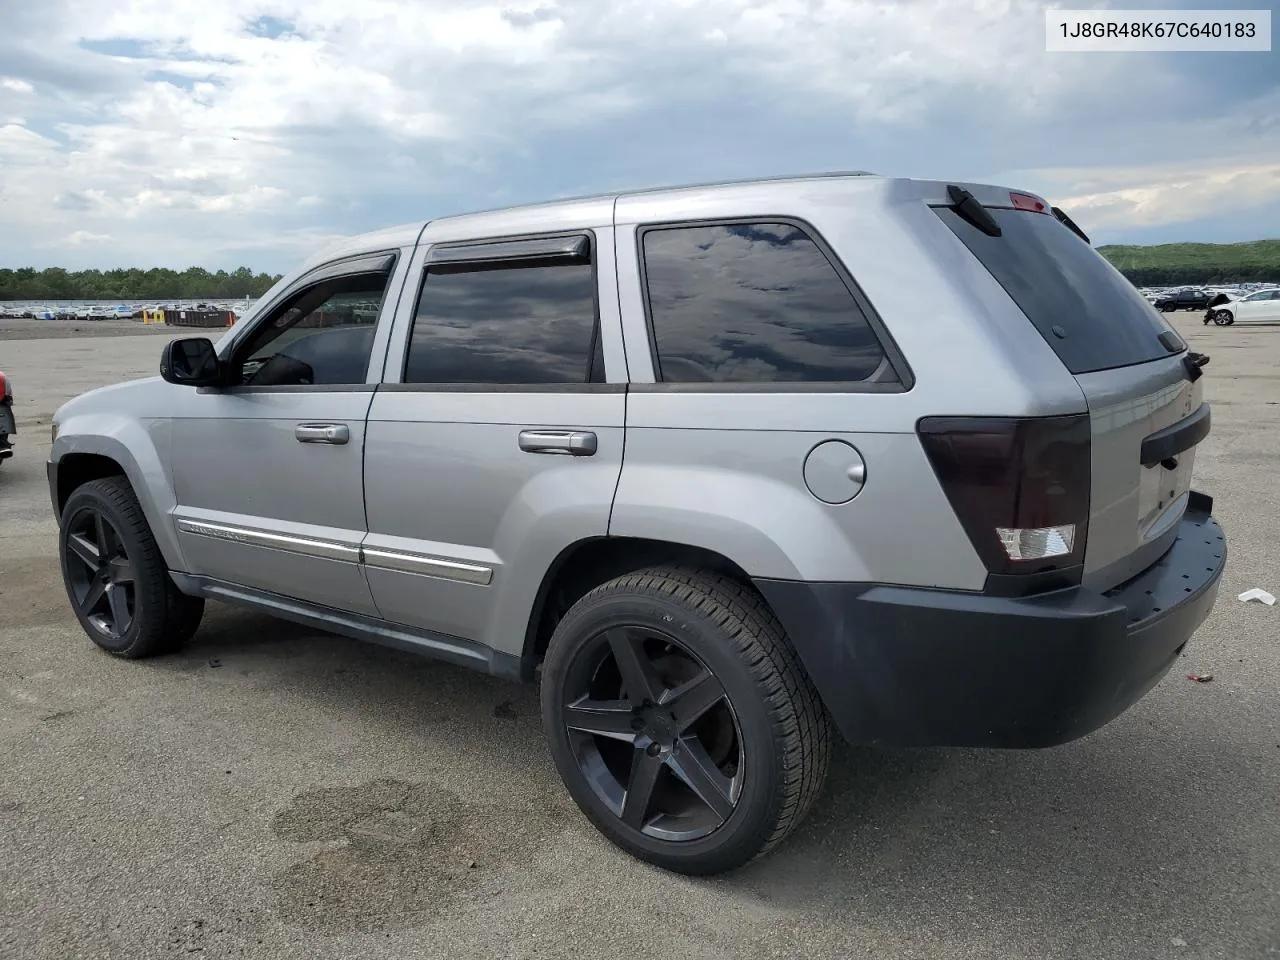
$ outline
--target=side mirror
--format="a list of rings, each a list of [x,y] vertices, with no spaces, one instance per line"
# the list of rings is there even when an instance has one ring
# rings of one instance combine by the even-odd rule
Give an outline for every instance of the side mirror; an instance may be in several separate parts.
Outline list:
[[[169,342],[163,349],[159,372],[165,381],[180,385],[198,387],[221,385],[223,378],[223,371],[212,341],[207,338],[198,337],[177,339]]]

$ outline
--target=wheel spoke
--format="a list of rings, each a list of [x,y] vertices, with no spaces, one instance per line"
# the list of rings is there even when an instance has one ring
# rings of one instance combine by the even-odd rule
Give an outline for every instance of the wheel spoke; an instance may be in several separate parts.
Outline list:
[[[646,700],[657,702],[662,694],[663,686],[644,652],[642,639],[635,637],[625,628],[615,628],[608,631],[606,636],[621,675],[625,696],[636,706]]]
[[[112,551],[108,531],[108,527],[101,513],[94,513],[94,521],[95,535],[100,557],[104,559],[110,556]]]
[[[629,701],[602,701],[583,698],[566,707],[564,712],[565,724],[570,729],[632,742],[636,735],[632,723],[634,718]]]
[[[638,748],[633,751],[631,768],[622,813],[622,821],[632,828],[639,829],[643,827],[656,782],[664,762],[660,755],[650,756],[645,748]]]
[[[101,567],[102,558],[97,545],[93,543],[82,534],[73,533],[68,536],[67,546],[71,553],[91,570],[95,572]]]
[[[704,671],[701,675],[670,691],[664,703],[671,708],[676,720],[679,733],[683,733],[713,706],[724,698],[725,692],[719,681],[708,671]]]
[[[81,611],[87,617],[94,613],[96,609],[103,599],[105,594],[106,583],[99,579],[94,579],[90,584],[89,588],[80,604]]]
[[[129,625],[130,619],[125,588],[119,584],[108,583],[105,589],[112,620],[112,625],[116,633],[123,634]]]
[[[721,820],[727,819],[734,809],[734,803],[731,797],[731,782],[715,765],[700,742],[695,738],[684,738],[678,741],[667,762],[672,770]]]
[[[131,560],[127,556],[121,555],[108,561],[109,581],[116,584],[133,583],[136,579],[136,572]]]

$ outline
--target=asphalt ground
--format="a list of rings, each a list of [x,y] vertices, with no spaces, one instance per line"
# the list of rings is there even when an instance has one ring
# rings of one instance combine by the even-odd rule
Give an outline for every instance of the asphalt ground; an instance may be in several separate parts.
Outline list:
[[[773,855],[727,877],[693,881],[629,859],[591,829],[558,783],[540,726],[535,690],[212,604],[193,643],[178,656],[124,663],[94,649],[71,616],[58,572],[45,472],[50,414],[61,401],[92,386],[153,373],[165,332],[119,321],[51,327],[48,321],[0,325],[0,366],[16,384],[17,455],[0,467],[0,958],[280,957],[325,958],[491,957],[1250,958],[1280,957],[1280,608],[1237,602],[1236,594],[1255,585],[1280,593],[1280,327],[1203,327],[1195,313],[1173,318],[1195,350],[1212,355],[1205,382],[1215,426],[1196,457],[1197,487],[1212,494],[1232,551],[1216,608],[1169,675],[1124,716],[1085,739],[1043,752],[837,748],[827,789],[808,821]],[[1187,681],[1190,672],[1213,674],[1211,683]]]

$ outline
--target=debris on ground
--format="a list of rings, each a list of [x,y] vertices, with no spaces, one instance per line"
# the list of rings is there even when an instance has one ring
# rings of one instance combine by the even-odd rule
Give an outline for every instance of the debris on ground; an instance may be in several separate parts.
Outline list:
[[[1198,683],[1206,683],[1213,680],[1213,674],[1206,674],[1192,673],[1187,675],[1187,679],[1191,680]]]
[[[1252,588],[1240,594],[1237,598],[1242,602],[1248,603],[1255,600],[1270,606],[1275,604],[1275,596],[1268,592],[1259,588]]]

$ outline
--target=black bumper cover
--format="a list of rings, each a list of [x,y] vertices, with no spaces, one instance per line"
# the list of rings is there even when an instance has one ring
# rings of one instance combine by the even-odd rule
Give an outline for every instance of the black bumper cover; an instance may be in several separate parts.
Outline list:
[[[1211,514],[1212,498],[1193,493],[1174,545],[1149,569],[1104,594],[1077,587],[1025,598],[1003,598],[979,594],[871,584],[813,583],[760,579],[755,582],[783,624],[841,733],[851,742],[917,746],[1045,747],[1068,742],[1103,726],[1138,700],[1162,678],[1213,606],[1226,557],[1226,538]]]

